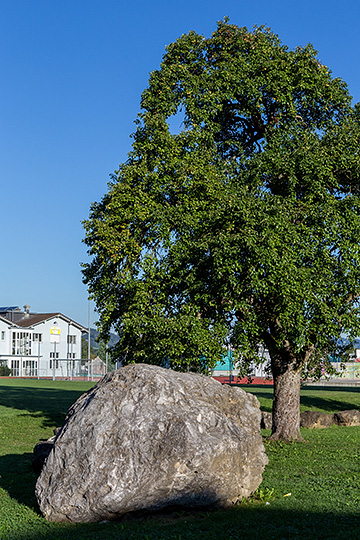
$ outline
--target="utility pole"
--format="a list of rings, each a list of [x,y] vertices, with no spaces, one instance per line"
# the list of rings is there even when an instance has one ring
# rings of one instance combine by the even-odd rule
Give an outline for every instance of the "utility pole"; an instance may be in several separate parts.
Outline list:
[[[90,353],[90,334],[91,314],[91,301],[89,296],[88,303],[88,381],[90,378],[90,371],[89,371],[91,368],[91,380],[93,380],[92,375],[92,369]]]

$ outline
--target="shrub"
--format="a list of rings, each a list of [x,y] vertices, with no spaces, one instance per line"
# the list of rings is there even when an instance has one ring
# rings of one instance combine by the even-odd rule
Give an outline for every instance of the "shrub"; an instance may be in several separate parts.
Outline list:
[[[11,370],[8,366],[4,365],[0,365],[0,376],[10,376],[11,374]]]

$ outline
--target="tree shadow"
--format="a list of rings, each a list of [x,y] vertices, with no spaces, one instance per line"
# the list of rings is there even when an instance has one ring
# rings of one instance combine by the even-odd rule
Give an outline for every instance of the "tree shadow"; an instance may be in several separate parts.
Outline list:
[[[9,408],[26,411],[35,417],[43,417],[43,427],[54,427],[62,424],[68,409],[84,392],[84,390],[60,389],[55,388],[27,387],[20,385],[14,386],[0,385],[0,405]]]
[[[330,412],[335,412],[344,410],[359,409],[359,401],[353,402],[348,399],[352,397],[351,394],[359,396],[359,388],[341,386],[337,387],[327,386],[304,386],[301,390],[301,395],[300,402],[302,406],[314,409],[321,409]],[[334,393],[338,394],[337,399],[336,396],[328,396]]]
[[[310,409],[320,409],[324,411],[333,412],[345,410],[359,409],[354,403],[343,400],[338,400],[317,396],[301,396],[300,404]]]
[[[131,515],[127,515],[115,522],[83,524],[63,524],[39,523],[35,529],[19,535],[20,540],[38,540],[43,537],[49,540],[86,540],[138,540],[142,539],[151,540],[239,540],[268,540],[272,539],[291,540],[303,538],[307,540],[345,540],[359,538],[360,526],[359,516],[348,514],[321,512],[304,512],[286,509],[277,509],[270,506],[247,505],[225,510],[202,510],[192,511],[182,510],[158,513],[151,515],[146,514],[142,517]]]
[[[302,386],[302,390],[311,391],[319,391],[334,392],[359,393],[360,389],[360,386],[347,386],[343,385],[339,386],[326,386],[320,385],[318,386],[314,385],[308,386],[305,384]]]

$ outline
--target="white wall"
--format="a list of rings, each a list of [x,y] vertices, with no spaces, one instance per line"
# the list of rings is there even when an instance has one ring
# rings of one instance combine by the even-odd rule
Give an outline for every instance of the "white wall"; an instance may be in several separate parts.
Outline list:
[[[55,317],[34,326],[34,333],[42,333],[42,341],[40,344],[40,351],[39,376],[69,376],[68,372],[69,368],[67,360],[73,360],[75,354],[75,359],[81,359],[81,331],[73,324],[60,317]],[[32,354],[39,355],[39,343],[33,341]],[[71,344],[68,343],[68,336],[75,336],[76,342]],[[59,335],[51,334],[51,330],[57,327],[60,331]],[[50,368],[51,352],[54,357],[55,361]],[[68,359],[68,353],[71,353],[72,358]],[[52,342],[56,339],[57,342]]]
[[[9,331],[9,329],[11,325],[7,323],[7,322],[0,319],[0,355],[7,355],[10,354],[11,335]],[[0,362],[1,360],[1,356],[0,357]]]

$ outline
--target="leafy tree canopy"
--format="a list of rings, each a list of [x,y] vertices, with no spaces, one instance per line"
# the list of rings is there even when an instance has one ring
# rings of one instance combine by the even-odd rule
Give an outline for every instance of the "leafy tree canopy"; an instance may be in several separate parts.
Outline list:
[[[224,20],[209,39],[190,31],[168,46],[159,70],[151,72],[148,88],[144,91],[131,153],[113,177],[106,195],[91,207],[90,218],[85,222],[87,250],[93,259],[83,267],[84,279],[100,313],[100,327],[104,340],[114,327],[120,336],[116,354],[124,362],[167,363],[176,369],[207,371],[222,357],[224,344],[230,342],[238,361],[244,363],[257,359],[258,345],[265,344],[270,353],[274,382],[274,438],[299,438],[299,389],[301,371],[306,367],[313,370],[334,346],[334,339],[344,331],[351,337],[360,331],[358,298],[360,293],[359,107],[353,107],[346,84],[320,62],[312,45],[289,50],[269,28],[242,29]]]

